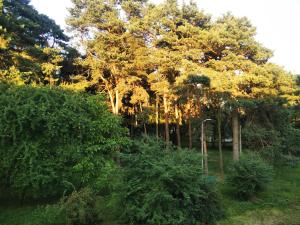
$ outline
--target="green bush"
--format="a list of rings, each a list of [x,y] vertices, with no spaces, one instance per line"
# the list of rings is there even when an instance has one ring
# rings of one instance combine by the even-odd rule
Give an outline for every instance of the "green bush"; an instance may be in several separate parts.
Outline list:
[[[33,219],[32,224],[37,225],[42,225],[40,224],[47,225],[66,225],[66,220],[65,211],[61,204],[55,204],[53,205],[48,205],[40,207],[35,210],[33,214]]]
[[[65,186],[66,183],[71,183],[76,187],[84,186],[94,182],[107,159],[112,159],[121,146],[127,142],[126,130],[120,126],[120,119],[112,115],[108,110],[105,102],[101,96],[93,96],[81,93],[76,93],[56,88],[37,88],[26,86],[16,86],[0,83],[0,183],[2,187],[7,187],[10,192],[21,197],[34,198],[61,196],[66,188],[70,188],[70,185]]]
[[[122,163],[124,168],[123,201],[124,215],[123,213],[124,224],[165,225],[181,225],[214,224],[218,218],[222,217],[222,212],[219,199],[216,191],[215,180],[203,176],[201,169],[201,161],[200,154],[187,150],[178,150],[173,148],[166,150],[163,142],[158,142],[154,139],[144,137],[141,141],[135,141],[128,152],[122,156]]]
[[[96,206],[98,213],[98,217],[107,224],[113,225],[119,219],[123,209],[121,206],[122,192],[120,191],[123,186],[122,173],[122,169],[115,162],[111,161],[107,161],[102,170],[99,176],[94,183],[91,188],[92,188],[97,197]]]
[[[229,185],[233,195],[240,199],[244,200],[248,200],[256,196],[265,189],[272,179],[272,167],[263,161],[258,155],[254,154],[248,154],[241,157],[239,161],[234,162],[231,168],[228,173],[227,181]]]
[[[242,138],[244,147],[253,151],[255,151],[266,158],[267,159],[272,160],[280,158],[282,154],[282,143],[283,139],[282,136],[279,131],[275,130],[276,129],[265,128],[261,126],[254,124],[247,124],[243,129],[242,133],[243,137]]]
[[[79,191],[74,191],[66,200],[63,204],[65,211],[68,225],[90,225],[95,224],[101,221],[99,221],[96,209],[96,197],[91,189],[87,188],[85,188]]]
[[[288,124],[281,125],[280,131],[273,128],[265,128],[259,125],[253,124],[247,124],[243,129],[243,146],[250,150],[255,151],[269,161],[275,164],[286,164],[290,165],[297,161],[297,156],[300,156],[300,130],[293,127]]]
[[[285,139],[283,144],[284,152],[289,155],[300,156],[300,130],[298,129],[293,128],[289,128],[288,130],[287,128],[284,134]]]

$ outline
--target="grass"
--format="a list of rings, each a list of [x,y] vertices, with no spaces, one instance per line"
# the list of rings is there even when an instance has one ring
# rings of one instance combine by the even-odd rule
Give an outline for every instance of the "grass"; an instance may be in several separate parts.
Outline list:
[[[300,164],[292,166],[282,166],[274,168],[274,179],[268,190],[263,193],[256,199],[252,201],[239,201],[233,198],[228,194],[224,184],[220,181],[220,188],[222,193],[224,206],[226,210],[226,218],[218,223],[218,225],[300,225]],[[211,151],[209,158],[209,165],[210,173],[219,175],[219,170],[218,161],[219,157],[217,151]],[[225,150],[224,155],[225,173],[231,161],[231,152]]]
[[[224,184],[221,180],[219,186],[222,193],[224,208],[226,212],[226,218],[218,222],[218,225],[300,225],[300,164],[293,167],[287,166],[277,167],[275,170],[274,180],[268,190],[259,196],[255,200],[248,202],[239,201],[231,197],[227,192]],[[0,225],[59,225],[56,223],[51,223],[51,221],[44,221],[45,210],[42,210],[40,206],[17,206],[13,204],[5,204],[1,201],[0,206]],[[220,176],[220,171],[218,162],[219,156],[217,151],[209,150],[209,174]],[[224,155],[225,175],[232,156],[230,151],[224,151]],[[56,212],[50,208],[46,213],[53,217]],[[113,223],[105,223],[105,225],[116,225]]]

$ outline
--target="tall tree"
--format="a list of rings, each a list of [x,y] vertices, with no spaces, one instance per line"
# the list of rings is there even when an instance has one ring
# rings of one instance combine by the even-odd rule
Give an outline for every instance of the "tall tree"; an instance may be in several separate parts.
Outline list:
[[[27,83],[45,83],[50,72],[50,67],[52,67],[51,73],[58,73],[60,60],[49,60],[49,54],[53,54],[52,59],[56,57],[55,55],[62,53],[60,49],[64,47],[65,43],[68,39],[58,25],[52,20],[46,16],[38,13],[30,4],[29,6],[30,0],[14,0],[16,1],[3,0],[2,14],[0,16],[1,34],[2,32],[1,44],[1,48],[3,60],[0,66],[0,77],[3,79],[15,80],[16,82]],[[57,48],[57,50],[47,50],[44,48]]]
[[[222,137],[221,130],[224,111],[231,112],[232,124],[234,158],[239,159],[240,118],[245,119],[247,115],[247,102],[253,102],[271,98],[276,102],[276,98],[284,99],[296,103],[297,99],[294,79],[287,73],[273,64],[268,63],[268,59],[272,56],[272,52],[255,40],[255,29],[246,18],[237,18],[228,13],[217,20],[213,21],[197,8],[196,4],[192,2],[179,7],[176,0],[168,0],[158,5],[150,4],[145,1],[132,0],[116,1],[92,0],[73,0],[73,7],[70,11],[71,15],[68,22],[75,33],[85,55],[77,61],[83,69],[81,75],[72,80],[74,86],[80,86],[91,92],[106,92],[112,111],[116,114],[122,114],[131,119],[131,123],[138,121],[146,132],[146,123],[155,122],[157,137],[159,132],[159,123],[164,123],[167,145],[171,141],[172,123],[176,123],[177,143],[181,143],[180,130],[181,126],[180,115],[182,110],[183,124],[189,126],[189,144],[192,148],[193,126],[191,118],[196,119],[200,116],[200,110],[203,116],[213,111],[217,119],[220,157],[220,169],[222,162]],[[209,92],[200,94],[197,89],[191,90],[191,84],[186,82],[189,76],[195,74],[203,74],[211,80]],[[179,86],[186,91],[178,93]]]
[[[246,97],[240,85],[239,86],[241,79],[248,78],[252,72],[252,70],[266,63],[273,54],[254,39],[255,29],[246,18],[236,18],[229,14],[227,14],[218,20],[205,34],[204,48],[206,49],[204,61],[206,67],[221,73],[224,76],[231,82],[226,82],[222,84],[224,91],[230,93],[231,100],[234,104],[232,106],[232,118],[233,140],[233,158],[237,160],[239,156],[239,100],[237,99]],[[213,72],[211,74],[215,75]]]
[[[108,95],[111,107],[114,114],[119,114],[125,96],[129,94],[133,94],[132,89],[141,83],[145,75],[144,66],[145,68],[144,58],[147,50],[138,27],[133,25],[140,16],[143,2],[137,1],[121,1],[123,2],[97,0],[93,1],[83,0],[73,0],[73,8],[70,9],[70,17],[67,22],[79,38],[84,48],[86,55],[81,63],[88,68],[86,75],[86,86],[91,88],[98,92],[105,91]],[[137,9],[134,10],[133,6]]]

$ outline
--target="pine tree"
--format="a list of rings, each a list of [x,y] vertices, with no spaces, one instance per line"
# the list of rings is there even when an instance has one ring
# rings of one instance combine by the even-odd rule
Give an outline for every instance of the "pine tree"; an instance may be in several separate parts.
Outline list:
[[[54,56],[61,54],[62,49],[65,47],[65,43],[68,39],[58,25],[52,20],[46,16],[38,13],[30,4],[29,6],[30,0],[14,0],[16,1],[3,0],[2,3],[3,8],[0,16],[1,34],[1,57],[3,57],[0,67],[0,75],[1,79],[10,80],[20,83],[36,83],[45,84],[48,76],[50,67],[52,67],[52,74],[58,73],[59,69],[58,65],[61,61],[57,59],[53,61],[48,58],[49,57],[55,58],[61,56]],[[50,52],[54,54],[53,56],[49,56]],[[56,50],[46,50],[52,48]]]

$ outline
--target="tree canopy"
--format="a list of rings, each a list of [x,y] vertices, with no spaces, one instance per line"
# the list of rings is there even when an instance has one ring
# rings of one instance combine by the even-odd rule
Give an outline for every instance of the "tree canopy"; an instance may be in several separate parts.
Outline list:
[[[253,107],[262,103],[278,105],[280,109],[291,108],[299,104],[299,88],[296,84],[296,76],[287,72],[282,68],[268,61],[272,56],[272,52],[255,39],[256,29],[246,17],[238,18],[229,13],[214,21],[211,17],[198,9],[195,3],[185,3],[181,6],[174,0],[169,0],[157,5],[144,1],[125,0],[120,2],[116,1],[80,1],[74,0],[68,21],[69,25],[80,41],[80,45],[84,48],[85,55],[80,62],[84,69],[80,75],[74,77],[73,85],[89,91],[107,93],[111,110],[116,114],[121,114],[130,119],[128,124],[134,127],[142,126],[146,134],[146,125],[156,123],[156,133],[158,137],[159,124],[164,123],[164,137],[167,143],[174,140],[171,136],[172,124],[176,124],[177,143],[180,143],[180,128],[187,124],[190,147],[192,147],[195,134],[191,121],[229,113],[232,121],[234,157],[239,158],[239,127],[242,121],[249,121]],[[193,85],[190,81],[192,74],[196,78],[206,77],[210,80],[209,85],[200,83]]]
[[[30,0],[17,0],[13,1],[7,0],[3,0],[2,3],[0,21],[1,31],[1,52],[0,75],[1,78],[21,83],[32,83],[43,84],[52,82],[51,79],[55,79],[59,73],[63,59],[63,54],[62,50],[66,48],[66,43],[69,39],[64,33],[63,31],[53,20],[46,16],[38,13],[30,4],[29,6]]]

